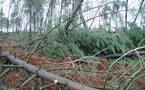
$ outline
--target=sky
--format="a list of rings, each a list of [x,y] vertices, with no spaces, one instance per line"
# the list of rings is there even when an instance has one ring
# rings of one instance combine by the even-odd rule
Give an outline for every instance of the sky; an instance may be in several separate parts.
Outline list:
[[[11,0],[4,0],[4,3],[3,3],[3,10],[6,17],[8,16],[8,12],[9,12],[9,5],[10,5],[10,2]],[[137,9],[139,8],[139,1],[138,0],[128,0],[128,6],[129,6],[129,8],[135,7]],[[84,15],[86,20],[93,16],[93,17],[96,11],[96,10],[88,12]],[[91,4],[94,4],[92,6],[98,6],[98,4],[100,0],[91,0],[92,3]],[[131,15],[128,14],[128,21],[132,22],[133,21],[135,16]],[[98,25],[99,23],[98,23],[98,18],[97,19],[95,19],[95,22],[93,23],[93,26],[100,26]],[[112,27],[115,27],[115,23],[112,23]],[[92,21],[90,21],[87,24],[90,25]],[[124,15],[124,12],[121,13]],[[87,2],[87,0],[83,0]],[[135,6],[136,6],[136,7]]]
[[[9,7],[10,3],[11,0],[4,0],[3,7],[3,9],[5,16],[8,16]],[[127,6],[132,7],[133,7],[138,4],[138,0],[128,0],[128,4],[130,4]],[[93,5],[93,6],[97,6],[99,4],[97,4],[99,0],[91,0]]]
[[[9,7],[10,3],[10,0],[5,0],[3,4],[3,9],[5,16],[8,16]]]

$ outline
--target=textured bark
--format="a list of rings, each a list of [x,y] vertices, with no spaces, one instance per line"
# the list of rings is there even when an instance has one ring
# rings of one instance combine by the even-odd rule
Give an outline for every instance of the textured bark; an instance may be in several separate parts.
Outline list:
[[[17,65],[19,65],[23,67],[24,69],[25,70],[32,73],[37,74],[37,76],[42,78],[45,79],[49,80],[54,82],[54,80],[58,80],[58,84],[59,83],[66,86],[67,87],[69,88],[66,90],[98,90],[78,83],[74,82],[71,80],[67,79],[63,77],[61,77],[59,76],[46,71],[46,70],[43,69],[27,63],[19,59],[14,57],[11,55],[5,53],[1,53],[0,55],[0,59],[4,57],[11,62]]]

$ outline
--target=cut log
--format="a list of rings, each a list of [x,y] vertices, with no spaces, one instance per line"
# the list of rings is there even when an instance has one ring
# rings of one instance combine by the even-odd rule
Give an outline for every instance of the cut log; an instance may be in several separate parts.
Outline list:
[[[5,58],[11,62],[17,65],[22,66],[23,66],[23,68],[27,71],[31,73],[37,74],[37,76],[47,80],[49,80],[53,82],[55,81],[59,81],[57,82],[63,85],[66,85],[69,89],[67,90],[97,90],[99,89],[92,88],[88,86],[74,82],[74,81],[67,79],[63,77],[61,77],[59,76],[46,71],[46,70],[35,66],[27,63],[17,58],[16,58],[13,56],[6,53],[1,53],[0,55],[0,59],[4,57]]]
[[[125,54],[119,53],[117,54],[113,54],[102,56],[105,58],[109,59],[118,58],[122,56],[123,55]],[[129,57],[138,56],[136,52],[132,52],[128,54],[124,57]],[[138,54],[141,55],[145,55],[145,51],[138,51]]]

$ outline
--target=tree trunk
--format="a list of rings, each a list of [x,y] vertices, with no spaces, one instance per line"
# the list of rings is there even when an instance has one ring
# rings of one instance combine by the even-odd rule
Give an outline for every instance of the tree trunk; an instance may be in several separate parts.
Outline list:
[[[85,19],[82,12],[82,8],[81,6],[79,11],[80,15],[80,18],[82,22],[84,27],[87,29],[88,29],[87,25],[85,21]]]
[[[68,29],[69,31],[69,27],[73,21],[77,13],[80,8],[82,3],[83,3],[84,0],[80,0],[79,2],[78,0],[78,3],[74,11],[73,12],[71,17],[67,22],[64,28],[66,37],[68,36],[68,31],[69,33]]]
[[[68,86],[68,90],[98,90],[84,85],[83,85],[70,80],[59,76],[46,71],[43,69],[30,64],[28,64],[25,62],[12,56],[13,55],[9,55],[5,53],[1,53],[0,56],[0,58],[3,58],[4,57],[11,62],[18,65],[23,66],[23,68],[27,71],[32,73],[37,74],[37,76],[41,77],[41,78],[49,80],[54,82],[54,80],[57,80],[58,82],[58,84],[65,85],[66,85],[67,88]]]
[[[36,31],[36,17],[34,13],[33,15],[33,21],[34,31]]]
[[[126,5],[125,18],[125,27],[127,31],[127,22],[128,10],[128,0],[126,0]]]
[[[138,11],[136,16],[133,22],[134,23],[135,23],[138,17],[139,13],[142,8],[144,1],[145,0],[142,0],[141,3],[141,4]]]
[[[32,17],[31,19],[32,15],[32,7],[30,2],[29,4],[29,16],[30,20],[29,25],[29,40],[32,40],[32,27],[31,29],[32,23]]]
[[[7,25],[7,34],[9,31],[9,20],[10,14],[11,2],[9,8],[8,12]]]

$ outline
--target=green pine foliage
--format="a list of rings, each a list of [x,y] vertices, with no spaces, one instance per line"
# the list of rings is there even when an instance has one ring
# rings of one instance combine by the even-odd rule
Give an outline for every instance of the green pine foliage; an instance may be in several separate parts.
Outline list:
[[[67,45],[69,53],[73,56],[77,58],[85,56],[84,53],[76,44],[72,43],[68,43]]]
[[[52,44],[47,47],[47,52],[49,56],[54,56],[52,57],[57,56],[64,56],[68,53],[67,46],[61,43],[55,42],[52,43]]]
[[[109,33],[104,29],[99,30],[101,29],[93,31],[84,30],[78,31],[77,31],[72,34],[73,38],[71,38],[71,42],[73,42],[87,55],[92,55],[104,49],[104,48],[108,48],[109,49],[101,54],[116,53],[122,53],[132,48],[133,48],[132,42],[130,41],[129,37],[125,34],[118,33],[120,34],[118,35],[116,35],[112,33]]]
[[[145,40],[145,32],[140,28],[136,25],[131,25],[129,29],[124,32],[122,29],[117,29],[119,30],[115,33],[112,33],[108,32],[105,28],[93,29],[94,30],[81,29],[70,32],[67,39],[63,39],[67,37],[62,37],[61,33],[65,33],[61,29],[58,31],[52,31],[49,35],[45,42],[51,42],[52,40],[56,40],[55,41],[51,43],[44,49],[46,53],[50,56],[62,56],[71,55],[78,58],[87,55],[93,55],[98,52],[106,48],[108,48],[108,49],[100,53],[100,55],[104,54],[119,53],[124,53],[132,49],[137,47],[140,42],[142,42],[141,45],[144,45],[145,43],[144,38]],[[28,34],[30,32],[25,32],[25,31],[23,32],[19,32],[19,34],[15,33],[11,33],[9,37],[10,38],[15,40],[20,43],[28,42],[26,41],[29,39]],[[33,33],[33,37],[38,35]],[[57,40],[54,39],[58,36]],[[23,45],[22,43],[21,45]]]
[[[63,56],[72,55],[77,58],[85,56],[84,55],[83,51],[81,51],[75,44],[71,43],[66,44],[60,43],[56,41],[52,43],[52,44],[47,47],[47,51],[46,51],[48,54],[48,56],[56,57],[57,56]]]
[[[140,42],[144,39],[145,39],[145,31],[141,29],[141,28],[136,25],[131,25],[130,28],[131,29],[126,32],[127,36],[129,36],[130,40],[134,43],[132,44],[135,45],[137,47]],[[145,42],[143,43],[141,44],[145,44]]]

